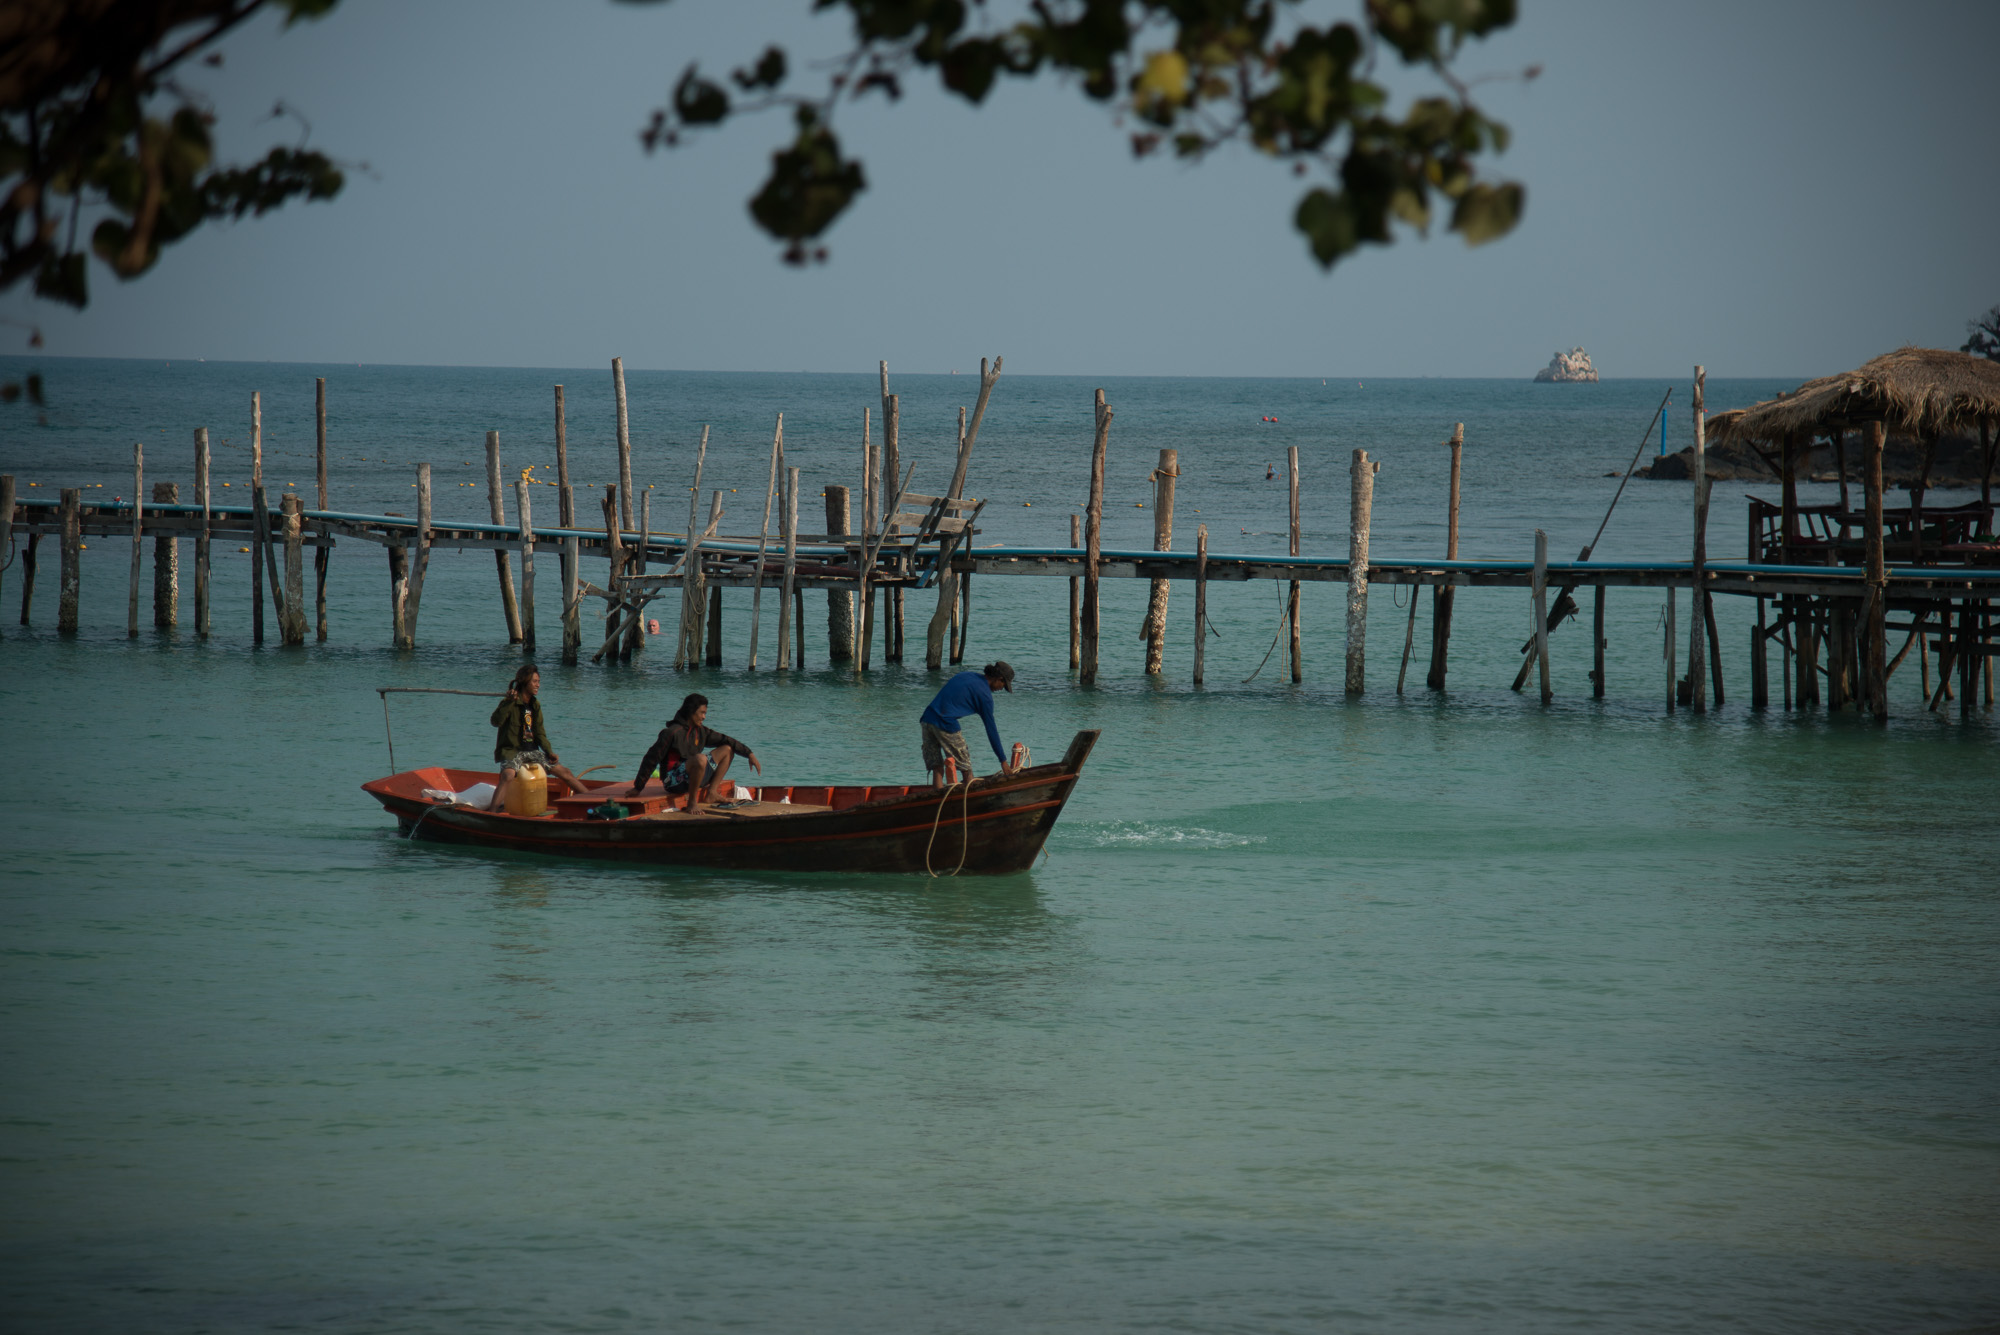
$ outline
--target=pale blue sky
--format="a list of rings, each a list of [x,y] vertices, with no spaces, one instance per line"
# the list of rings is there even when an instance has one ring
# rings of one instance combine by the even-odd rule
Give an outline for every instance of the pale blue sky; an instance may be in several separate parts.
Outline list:
[[[1684,376],[1697,360],[1719,376],[1800,376],[1840,370],[1904,342],[1957,347],[1966,319],[2000,300],[2000,155],[1994,148],[1991,61],[2000,47],[2000,6],[1987,1],[1650,4],[1523,0],[1521,22],[1461,61],[1465,74],[1545,67],[1536,83],[1494,82],[1481,101],[1516,131],[1502,170],[1528,186],[1528,213],[1516,235],[1475,251],[1444,235],[1364,252],[1322,275],[1288,221],[1302,185],[1270,162],[1233,152],[1195,168],[1132,160],[1106,112],[1053,81],[1003,86],[982,110],[922,88],[895,108],[847,107],[839,126],[872,185],[830,235],[832,263],[803,273],[783,266],[743,209],[785,127],[777,117],[743,123],[672,154],[644,156],[635,133],[689,58],[727,69],[774,40],[824,50],[842,35],[837,18],[807,19],[808,0],[681,0],[638,8],[596,0],[347,0],[329,19],[282,32],[270,21],[231,40],[226,69],[196,74],[222,113],[225,150],[248,158],[287,131],[256,121],[280,96],[313,119],[315,146],[374,166],[331,205],[298,206],[179,244],[140,282],[120,284],[98,265],[91,309],[76,317],[7,296],[0,312],[41,322],[52,355],[594,367],[622,354],[633,368],[767,370],[964,369],[999,351],[1013,373],[1285,375],[1529,375],[1557,348],[1585,344],[1606,376]]]

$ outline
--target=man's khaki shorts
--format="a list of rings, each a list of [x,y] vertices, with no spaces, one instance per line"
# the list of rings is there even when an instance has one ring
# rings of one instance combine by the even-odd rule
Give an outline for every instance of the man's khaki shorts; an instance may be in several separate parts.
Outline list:
[[[949,732],[923,721],[921,727],[923,762],[928,773],[943,772],[945,755],[953,756],[957,761],[961,779],[969,779],[973,774],[969,748],[963,730]]]

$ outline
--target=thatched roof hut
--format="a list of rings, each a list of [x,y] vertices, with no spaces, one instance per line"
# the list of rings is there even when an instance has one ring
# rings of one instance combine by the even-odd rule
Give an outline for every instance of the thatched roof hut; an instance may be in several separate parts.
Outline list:
[[[1709,439],[1777,442],[1792,434],[1803,438],[1860,428],[1869,422],[1882,422],[1888,432],[1926,440],[2000,421],[2000,363],[1958,352],[1907,346],[1874,359],[1855,371],[1811,380],[1791,392],[1741,410],[1715,414],[1706,421]]]

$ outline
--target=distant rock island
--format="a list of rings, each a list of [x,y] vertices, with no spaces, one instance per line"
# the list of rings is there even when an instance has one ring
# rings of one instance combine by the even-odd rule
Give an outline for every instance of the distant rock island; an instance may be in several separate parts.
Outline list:
[[[1567,353],[1559,352],[1554,354],[1549,365],[1535,374],[1534,382],[1541,383],[1597,382],[1600,378],[1586,351],[1581,347],[1575,347]]]

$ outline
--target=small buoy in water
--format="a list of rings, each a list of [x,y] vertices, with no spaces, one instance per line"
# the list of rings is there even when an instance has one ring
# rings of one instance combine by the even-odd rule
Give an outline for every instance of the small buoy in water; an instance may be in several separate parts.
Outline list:
[[[239,550],[240,553],[247,553],[250,551],[250,547],[240,547]]]
[[[648,633],[655,635],[660,634],[660,629],[658,620],[649,618],[647,624]]]
[[[1032,506],[1032,502],[1025,501],[1022,503],[1024,508]]]

